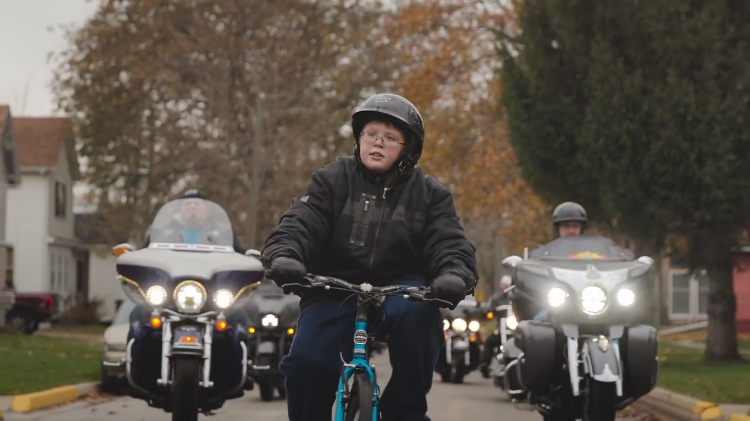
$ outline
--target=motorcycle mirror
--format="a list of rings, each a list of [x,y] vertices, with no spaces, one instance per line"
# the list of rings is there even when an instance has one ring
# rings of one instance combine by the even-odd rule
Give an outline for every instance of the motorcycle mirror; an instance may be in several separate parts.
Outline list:
[[[650,267],[655,263],[654,259],[648,256],[641,256],[636,260],[647,265]]]
[[[113,254],[114,256],[118,257],[128,252],[133,251],[133,246],[128,243],[122,243],[117,245],[112,248]]]
[[[261,257],[261,253],[259,250],[253,249],[248,249],[245,253],[246,256],[250,256],[254,257],[259,258]]]
[[[524,260],[522,258],[518,256],[513,255],[507,257],[502,261],[502,265],[507,268],[514,268],[518,265],[517,264]]]

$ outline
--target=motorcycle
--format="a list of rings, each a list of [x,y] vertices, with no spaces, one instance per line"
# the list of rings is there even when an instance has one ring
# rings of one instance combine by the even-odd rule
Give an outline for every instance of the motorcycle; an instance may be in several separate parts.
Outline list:
[[[263,267],[257,259],[234,252],[230,220],[225,211],[216,203],[194,199],[180,199],[165,204],[158,212],[151,227],[151,242],[149,247],[134,251],[130,244],[121,244],[112,248],[117,260],[118,278],[128,298],[151,312],[149,321],[130,331],[126,349],[126,375],[133,397],[144,400],[151,406],[172,414],[172,421],[197,421],[199,412],[208,415],[222,407],[226,400],[243,397],[247,371],[247,352],[245,327],[230,321],[237,310],[252,298],[253,292],[264,276]],[[197,244],[187,244],[183,237],[188,232],[182,226],[187,223],[199,225]]]
[[[646,299],[650,290],[654,260],[646,256],[635,259],[631,252],[602,237],[592,236],[571,236],[557,239],[544,247],[537,257],[528,258],[528,249],[524,258],[511,256],[504,259],[503,265],[514,270],[514,293],[512,304],[514,312],[520,319],[512,340],[521,353],[505,367],[505,376],[512,393],[525,403],[527,408],[539,411],[546,421],[567,421],[581,418],[585,421],[614,421],[617,412],[651,391],[655,386],[659,368],[657,353],[658,339],[655,327],[634,324],[638,315],[636,301]]]
[[[450,383],[461,384],[466,375],[479,367],[480,361],[482,339],[479,330],[481,326],[479,321],[482,317],[482,311],[473,296],[468,296],[460,302],[454,310],[442,309],[445,345],[441,347],[435,369],[444,383]]]
[[[281,398],[285,398],[284,377],[279,368],[280,360],[289,353],[295,333],[296,325],[300,310],[299,306],[300,298],[295,295],[284,294],[283,290],[270,281],[264,281],[256,291],[256,295],[246,308],[250,324],[248,329],[249,375],[254,382],[258,384],[262,401],[272,401],[276,390]]]
[[[494,356],[490,364],[490,375],[493,379],[494,385],[500,388],[510,395],[511,399],[517,399],[521,396],[513,390],[509,383],[510,379],[505,375],[507,367],[512,364],[517,359],[521,352],[515,345],[513,335],[519,323],[513,313],[511,305],[502,305],[495,308],[492,312],[496,315],[502,315],[502,317],[496,318],[497,322],[496,328],[494,333],[500,337],[500,344],[494,352]]]

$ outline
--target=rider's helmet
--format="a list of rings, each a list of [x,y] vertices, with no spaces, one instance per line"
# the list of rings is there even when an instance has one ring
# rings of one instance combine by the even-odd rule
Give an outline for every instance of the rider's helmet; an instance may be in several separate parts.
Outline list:
[[[195,189],[190,189],[186,191],[178,198],[183,199],[194,198],[201,199],[205,200],[205,197],[199,190]]]
[[[585,209],[577,203],[571,202],[566,202],[557,206],[553,212],[553,227],[554,225],[556,235],[559,235],[559,225],[565,222],[579,222],[582,224],[581,233],[582,235],[588,220]]]
[[[383,120],[402,130],[407,137],[407,146],[402,157],[398,160],[397,167],[399,172],[415,166],[420,158],[424,142],[425,131],[423,119],[417,108],[409,101],[402,96],[386,93],[371,96],[361,104],[352,116],[352,125],[353,135],[356,143],[355,152],[355,158],[360,162],[359,151],[359,141],[365,125],[369,122],[375,120]]]

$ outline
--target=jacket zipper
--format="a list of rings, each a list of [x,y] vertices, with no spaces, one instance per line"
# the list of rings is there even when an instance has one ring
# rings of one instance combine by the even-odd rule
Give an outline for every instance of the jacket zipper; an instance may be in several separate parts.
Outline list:
[[[376,230],[375,235],[373,242],[372,248],[372,252],[369,264],[370,270],[372,267],[376,253],[376,249],[379,231],[380,226],[383,212],[384,207],[385,209],[385,204],[387,192],[390,188],[385,187],[382,194],[383,202],[383,206],[380,207],[380,212],[378,213]]]
[[[358,227],[357,232],[356,238],[358,242],[361,242],[362,236],[362,232],[366,222],[369,209],[370,200],[365,200],[364,207],[360,218],[360,222]]]

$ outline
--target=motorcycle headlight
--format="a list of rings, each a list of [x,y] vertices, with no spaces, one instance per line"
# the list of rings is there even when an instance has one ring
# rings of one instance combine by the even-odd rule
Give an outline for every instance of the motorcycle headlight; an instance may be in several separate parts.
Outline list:
[[[279,322],[278,319],[275,315],[271,314],[267,314],[262,318],[261,322],[262,326],[267,327],[277,327]]]
[[[221,289],[216,292],[214,297],[214,301],[219,308],[224,309],[228,308],[232,304],[234,300],[234,296],[231,291],[225,289]]]
[[[567,296],[567,293],[563,289],[556,287],[551,288],[548,294],[548,302],[551,307],[559,307],[564,304]]]
[[[166,290],[162,287],[157,285],[158,286],[153,286],[149,288],[146,294],[146,297],[149,303],[155,306],[159,306],[163,304],[167,296]]]
[[[506,320],[506,327],[510,330],[515,330],[517,327],[518,326],[518,322],[515,316],[509,316]]]
[[[607,302],[607,296],[605,291],[599,286],[592,285],[584,288],[581,294],[581,305],[583,312],[589,315],[596,315],[600,314],[605,310]]]
[[[464,332],[465,331],[467,327],[467,323],[464,319],[458,318],[454,319],[451,325],[454,330],[458,333]]]
[[[473,332],[477,332],[480,328],[480,323],[477,321],[471,321],[468,325],[469,330]]]
[[[205,288],[200,283],[193,281],[186,281],[176,286],[174,293],[174,300],[177,307],[181,312],[188,313],[198,313],[205,303],[207,295]]]
[[[632,290],[625,288],[618,290],[617,299],[619,304],[626,307],[632,305],[635,300],[635,294]]]
[[[448,330],[450,327],[450,323],[449,321],[444,319],[443,322],[443,330]]]

